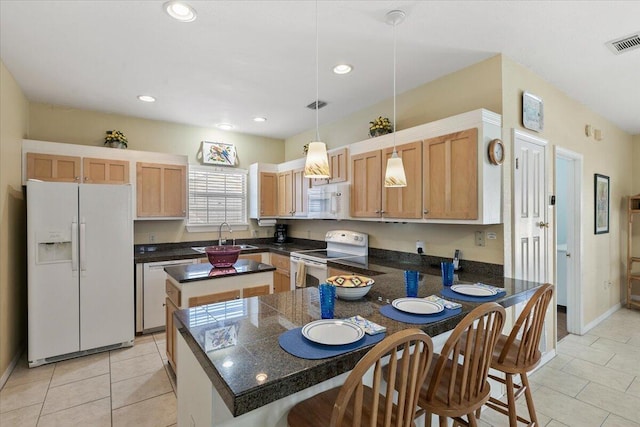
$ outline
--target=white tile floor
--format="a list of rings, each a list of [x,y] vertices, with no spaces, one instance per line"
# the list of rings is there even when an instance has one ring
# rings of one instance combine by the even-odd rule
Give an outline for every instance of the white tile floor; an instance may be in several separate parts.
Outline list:
[[[176,425],[177,405],[173,381],[168,371],[165,353],[165,333],[136,337],[135,345],[130,348],[116,350],[28,369],[25,356],[10,376],[0,394],[0,427],[93,426],[137,426],[162,427]]]
[[[22,427],[31,426],[170,426],[176,423],[176,396],[172,381],[167,373],[164,334],[138,337],[133,348],[117,350],[31,369],[27,368],[25,359],[16,368],[0,393],[0,426]],[[584,336],[569,335],[559,343],[557,356],[530,377],[539,420],[543,427],[588,427],[592,426],[613,427],[640,426],[640,311],[621,309]],[[479,425],[483,427],[506,427],[508,423],[505,416],[488,409],[483,411]],[[525,410],[521,398],[520,410]]]

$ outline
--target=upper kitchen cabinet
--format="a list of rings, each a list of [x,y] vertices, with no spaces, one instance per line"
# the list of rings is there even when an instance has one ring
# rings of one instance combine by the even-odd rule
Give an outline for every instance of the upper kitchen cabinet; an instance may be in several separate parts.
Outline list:
[[[357,218],[379,218],[381,215],[381,200],[382,168],[381,164],[382,154],[380,150],[367,152],[351,156],[351,172],[352,176],[351,185],[351,216]]]
[[[382,181],[383,185],[382,200],[382,216],[388,218],[417,219],[422,218],[422,205],[421,201],[422,183],[422,141],[417,141],[406,144],[398,145],[396,148],[398,156],[402,158],[404,168],[407,181],[407,187],[398,187],[384,188],[384,177],[386,173],[387,160],[391,157],[393,151],[392,147],[385,149],[382,161]]]
[[[184,218],[186,214],[186,166],[182,165],[136,162],[136,178],[137,218]]]
[[[385,135],[349,145],[351,156],[351,217],[367,220],[396,218],[412,222],[472,224],[496,224],[502,222],[502,182],[503,166],[490,162],[489,147],[492,140],[502,138],[501,116],[485,109],[480,109],[395,132],[398,153],[402,157],[408,184],[405,188],[382,188],[387,158],[392,154],[394,140],[394,134]]]
[[[280,217],[290,217],[294,215],[294,206],[293,208],[294,201],[293,178],[293,171],[279,172],[277,178],[278,182],[277,187],[277,192],[278,196],[277,203],[277,215]]]
[[[26,179],[35,179],[44,181],[67,182],[80,182],[81,172],[81,157],[29,152],[26,155]]]
[[[351,156],[352,172],[351,203],[351,213],[352,217],[371,218],[407,218],[418,219],[422,218],[421,192],[422,188],[422,166],[421,161],[422,141],[407,143],[396,147],[398,154],[403,160],[407,182],[407,187],[385,188],[384,183],[387,159],[391,157],[394,148],[392,147]]]
[[[124,184],[129,183],[129,160],[100,159],[98,158],[83,158],[83,180],[85,183],[100,184]]]
[[[293,217],[306,217],[308,213],[308,191],[311,186],[311,181],[309,178],[305,178],[304,173],[304,168],[299,168],[292,171],[293,199]]]
[[[425,140],[423,150],[424,186],[423,194],[424,218],[429,219],[450,219],[473,220],[478,219],[478,130],[474,128]]]
[[[249,166],[249,214],[250,218],[258,219],[265,218],[276,218],[278,214],[278,172],[277,165],[271,164],[260,164],[256,163]]]
[[[335,149],[328,151],[329,164],[331,177],[327,179],[322,179],[320,178],[312,180],[312,184],[315,186],[331,183],[347,182],[348,178],[348,147],[343,147],[341,148]]]

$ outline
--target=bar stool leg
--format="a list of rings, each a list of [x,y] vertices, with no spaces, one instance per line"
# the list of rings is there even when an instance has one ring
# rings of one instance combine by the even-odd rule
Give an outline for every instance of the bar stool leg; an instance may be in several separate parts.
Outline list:
[[[525,396],[530,418],[531,425],[538,426],[538,422],[531,391],[529,384],[527,373],[526,372],[521,374],[522,383],[525,388]]]
[[[440,427],[448,427],[447,417],[441,416],[439,416],[439,423]]]
[[[508,409],[509,423],[510,427],[517,427],[517,418],[515,397],[515,393],[512,374],[507,373],[505,377],[507,390]]]

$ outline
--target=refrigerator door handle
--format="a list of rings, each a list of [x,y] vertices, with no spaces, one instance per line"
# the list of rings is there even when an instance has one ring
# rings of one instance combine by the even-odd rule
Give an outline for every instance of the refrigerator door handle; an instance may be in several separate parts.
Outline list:
[[[80,268],[81,272],[86,272],[86,254],[85,233],[86,225],[83,218],[80,224],[80,234],[79,232],[80,239]]]
[[[77,220],[75,217],[72,222],[72,232],[71,236],[72,250],[72,271],[78,271],[78,225]]]

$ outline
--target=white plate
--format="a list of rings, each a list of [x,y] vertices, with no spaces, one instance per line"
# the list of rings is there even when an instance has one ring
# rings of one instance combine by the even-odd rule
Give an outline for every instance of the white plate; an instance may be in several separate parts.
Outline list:
[[[332,319],[324,319],[308,323],[302,329],[302,335],[309,340],[320,344],[329,345],[343,345],[353,343],[363,338],[365,333],[363,329],[354,323],[347,321]]]
[[[441,312],[444,310],[444,306],[438,303],[420,298],[412,298],[409,297],[403,298],[396,299],[392,302],[392,306],[397,309],[408,313],[425,315],[430,314],[436,314]]]
[[[497,294],[496,290],[488,288],[482,286],[468,285],[453,285],[451,287],[452,291],[462,294],[470,296],[493,296]]]

